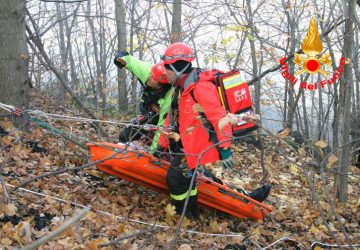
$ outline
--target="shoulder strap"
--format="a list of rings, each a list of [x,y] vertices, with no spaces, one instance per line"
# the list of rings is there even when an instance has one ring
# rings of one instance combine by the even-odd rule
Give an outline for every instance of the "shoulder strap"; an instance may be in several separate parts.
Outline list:
[[[177,113],[178,108],[178,104],[180,92],[180,87],[176,87],[173,93],[173,97],[170,106],[169,117],[169,121],[171,126],[175,127],[175,123],[176,121],[175,117],[175,113]]]

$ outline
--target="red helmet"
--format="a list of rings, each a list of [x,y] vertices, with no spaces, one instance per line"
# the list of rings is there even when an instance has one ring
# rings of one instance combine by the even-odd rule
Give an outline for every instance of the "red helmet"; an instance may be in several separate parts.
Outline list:
[[[191,62],[195,59],[195,55],[192,49],[186,44],[182,42],[178,42],[172,44],[166,49],[164,55],[160,58],[163,60],[164,64],[172,64],[179,60],[188,61],[186,62]]]
[[[164,62],[160,62],[156,64],[151,68],[151,74],[156,81],[163,84],[169,83],[169,81],[166,75],[166,70],[164,64]]]

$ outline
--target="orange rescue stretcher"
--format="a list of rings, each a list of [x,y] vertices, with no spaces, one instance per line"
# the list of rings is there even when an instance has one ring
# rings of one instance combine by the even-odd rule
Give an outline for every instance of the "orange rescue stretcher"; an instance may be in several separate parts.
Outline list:
[[[115,144],[104,142],[89,144],[86,145],[90,148],[91,160],[96,161],[107,159],[97,164],[98,169],[111,175],[160,192],[169,194],[166,180],[166,176],[170,163],[159,159],[138,149],[122,144]],[[254,220],[262,220],[266,214],[272,211],[272,208],[224,185],[219,184],[211,180],[200,174],[198,174],[196,179],[198,192],[198,199],[199,203],[205,206],[216,209],[242,219],[247,218]]]

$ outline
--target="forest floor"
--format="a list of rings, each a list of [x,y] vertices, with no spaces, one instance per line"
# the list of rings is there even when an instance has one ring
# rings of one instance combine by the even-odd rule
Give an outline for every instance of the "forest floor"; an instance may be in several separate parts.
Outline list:
[[[98,249],[99,244],[109,242],[125,234],[131,234],[151,228],[153,231],[122,240],[115,244],[101,249],[167,249],[174,237],[176,225],[179,219],[174,213],[168,196],[107,175],[93,166],[80,171],[67,172],[34,181],[9,194],[10,201],[5,201],[4,188],[0,186],[0,249],[9,249],[25,245],[48,234],[76,214],[84,205],[92,209],[86,216],[59,235],[42,245],[39,249]],[[349,174],[348,202],[342,205],[333,198],[333,179],[332,166],[336,160],[333,156],[328,161],[322,175],[317,167],[309,167],[304,163],[314,161],[302,150],[296,151],[277,137],[268,136],[264,139],[265,149],[265,161],[268,172],[267,182],[273,186],[270,195],[264,203],[273,207],[273,211],[262,221],[241,220],[229,215],[213,210],[202,208],[200,221],[185,221],[177,243],[178,249],[246,249],[299,249],[322,249],[326,246],[338,243],[348,245],[347,237],[353,244],[360,244],[360,169],[350,165]],[[90,162],[88,152],[80,148],[75,144],[51,133],[31,122],[29,132],[25,133],[19,131],[12,124],[10,119],[1,119],[0,124],[9,134],[0,136],[0,170],[7,191],[28,179],[51,171],[84,165]],[[261,186],[262,172],[259,150],[248,144],[238,144],[234,151],[238,165],[233,169],[222,169],[217,163],[212,166],[212,172],[227,182],[250,191]],[[59,100],[39,93],[33,95],[32,109],[56,114],[86,117],[83,113],[73,107],[65,100]],[[88,123],[60,120],[59,121],[42,119],[53,127],[87,138],[91,141],[104,141]],[[110,137],[109,142],[116,143],[120,126],[104,125],[103,127]],[[319,148],[324,147],[324,142],[319,141]],[[130,120],[129,116],[119,120]],[[153,228],[153,224],[164,226]],[[113,116],[103,118],[114,120]],[[329,189],[330,197],[326,196]],[[326,245],[314,244],[320,242]]]

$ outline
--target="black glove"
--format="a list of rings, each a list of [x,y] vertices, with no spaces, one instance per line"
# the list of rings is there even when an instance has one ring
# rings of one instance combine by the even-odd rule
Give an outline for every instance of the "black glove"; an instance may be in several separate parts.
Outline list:
[[[127,64],[125,62],[125,64],[122,62],[118,61],[118,59],[120,59],[125,56],[128,55],[129,55],[129,53],[125,51],[121,51],[123,52],[118,52],[115,54],[114,63],[117,67],[122,68]]]

